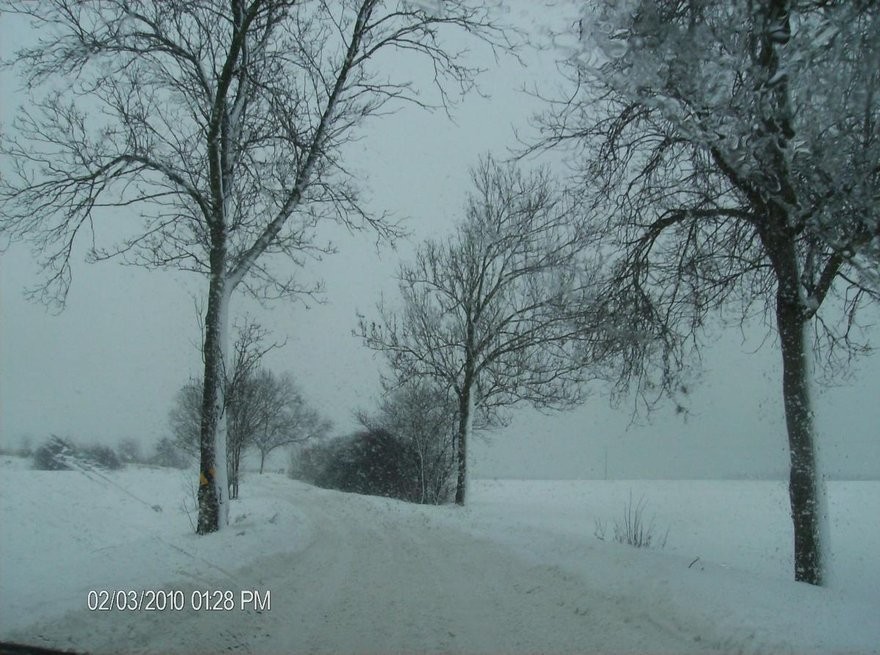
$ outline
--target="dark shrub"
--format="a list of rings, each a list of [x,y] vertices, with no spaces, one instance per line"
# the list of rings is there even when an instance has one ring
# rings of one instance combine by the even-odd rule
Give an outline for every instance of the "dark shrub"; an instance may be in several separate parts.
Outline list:
[[[114,450],[108,446],[96,445],[79,448],[68,440],[53,435],[46,443],[37,448],[33,456],[33,468],[40,470],[69,470],[81,468],[101,468],[115,470],[122,468],[122,463]]]
[[[321,487],[356,493],[389,497],[415,502],[419,500],[418,470],[415,465],[417,456],[410,445],[398,439],[388,431],[378,429],[359,432],[353,435],[314,445],[302,451],[299,460],[298,477]]]
[[[94,445],[83,448],[78,455],[84,464],[106,469],[115,470],[121,469],[123,465],[120,459],[114,450],[110,446],[97,445]]]
[[[341,440],[335,439],[331,441],[314,442],[296,449],[291,456],[290,478],[299,480],[320,486],[328,486],[321,481],[325,474],[325,470],[331,457],[332,445]]]
[[[39,470],[68,470],[72,469],[71,462],[75,460],[75,452],[73,446],[67,441],[59,437],[52,435],[49,440],[34,451],[33,458],[33,468]]]

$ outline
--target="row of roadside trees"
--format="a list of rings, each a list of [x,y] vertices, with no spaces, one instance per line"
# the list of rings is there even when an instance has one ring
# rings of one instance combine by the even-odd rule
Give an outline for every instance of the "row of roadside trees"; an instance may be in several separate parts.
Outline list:
[[[88,2],[62,0],[44,3],[2,2],[0,10],[29,19],[37,42],[18,51],[13,59],[30,94],[0,146],[12,169],[0,179],[0,239],[29,241],[41,252],[45,277],[34,295],[47,302],[63,304],[70,284],[70,259],[77,241],[88,240],[91,260],[115,259],[155,269],[175,268],[202,274],[207,286],[203,347],[204,361],[199,439],[198,533],[209,534],[228,524],[226,372],[229,356],[230,302],[237,289],[262,299],[293,298],[316,291],[291,274],[289,263],[300,265],[333,250],[318,239],[317,226],[331,220],[354,230],[371,230],[381,241],[400,236],[396,225],[359,202],[359,183],[342,156],[368,120],[405,104],[447,107],[472,87],[478,70],[447,37],[458,32],[491,48],[510,48],[512,33],[501,28],[492,6],[463,0],[441,2],[352,0],[336,3],[289,0],[231,0],[147,2]],[[109,220],[126,234],[111,243],[94,237]],[[418,89],[409,74],[423,64],[430,71],[433,85]],[[129,221],[115,221],[121,211]]]
[[[634,394],[649,408],[679,391],[688,368],[699,359],[701,333],[712,315],[741,327],[757,315],[776,331],[781,355],[782,385],[790,458],[789,484],[796,580],[822,585],[827,572],[828,510],[810,393],[812,363],[821,352],[831,374],[867,347],[858,320],[861,308],[880,299],[880,11],[871,3],[822,3],[789,1],[680,3],[672,0],[607,1],[585,8],[564,66],[572,92],[536,120],[542,134],[526,151],[562,149],[568,152],[571,175],[566,193],[550,193],[545,174],[526,176],[487,160],[476,171],[464,219],[447,242],[426,242],[400,273],[401,303],[393,312],[379,306],[380,322],[361,321],[359,332],[369,347],[385,352],[394,375],[405,381],[429,379],[452,391],[457,401],[457,503],[465,502],[467,440],[475,413],[492,422],[499,407],[523,400],[545,408],[575,404],[587,378],[604,378],[616,392]]]
[[[823,526],[827,518],[809,391],[811,358],[815,349],[845,358],[860,350],[857,316],[861,306],[880,298],[880,8],[869,2],[602,0],[585,5],[581,18],[559,40],[568,89],[536,121],[541,135],[525,150],[560,149],[568,157],[570,176],[558,186],[546,172],[527,173],[488,158],[477,167],[463,219],[448,239],[426,242],[400,272],[401,305],[380,308],[378,322],[362,318],[358,331],[369,347],[388,353],[390,390],[428,384],[454,403],[455,501],[465,503],[468,441],[474,427],[503,422],[504,408],[518,402],[563,409],[582,401],[584,382],[596,377],[651,404],[677,390],[686,368],[698,355],[701,331],[711,314],[739,323],[761,315],[778,333],[791,467],[790,486],[796,579],[823,583]],[[28,14],[41,26],[41,44],[18,55],[31,89],[58,77],[70,78],[64,96],[51,89],[18,118],[15,135],[2,143],[17,172],[0,184],[3,237],[29,239],[46,254],[46,291],[62,297],[69,282],[71,244],[108,206],[144,209],[134,236],[113,247],[92,249],[94,259],[119,257],[134,263],[199,271],[209,280],[199,432],[199,533],[215,531],[226,522],[226,476],[227,424],[234,426],[226,378],[228,309],[232,291],[242,287],[264,297],[309,292],[271,267],[279,254],[297,262],[322,250],[313,237],[316,225],[327,219],[373,227],[381,236],[394,237],[395,227],[361,207],[341,153],[363,120],[401,99],[425,104],[408,83],[379,68],[383,52],[425,57],[433,69],[441,103],[449,102],[448,85],[468,88],[476,72],[437,34],[458,29],[497,47],[510,47],[513,31],[501,29],[489,4],[450,0],[445,3],[357,1],[332,5],[264,0],[199,3],[58,3],[9,4],[9,10]],[[77,99],[99,103],[108,126],[94,126]]]

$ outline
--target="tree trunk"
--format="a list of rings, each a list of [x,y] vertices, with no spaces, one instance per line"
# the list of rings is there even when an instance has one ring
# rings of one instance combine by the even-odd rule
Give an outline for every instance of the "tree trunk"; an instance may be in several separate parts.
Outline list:
[[[777,283],[776,314],[783,363],[783,394],[790,459],[789,493],[794,536],[794,558],[795,580],[817,585],[827,582],[828,520],[825,488],[818,459],[810,394],[811,370],[807,335],[808,311],[796,242],[795,222],[790,215],[791,209],[800,205],[789,168],[790,144],[794,136],[793,113],[786,76],[780,77],[775,85],[769,83],[785,69],[781,60],[782,44],[770,34],[790,34],[791,0],[775,0],[758,6],[760,11],[759,36],[761,45],[756,62],[765,69],[765,75],[758,80],[757,95],[766,105],[766,114],[761,121],[766,131],[765,146],[762,155],[766,175],[779,186],[771,192],[768,203],[764,196],[753,200],[753,205],[767,207],[766,222],[759,230],[766,251],[772,263]]]
[[[455,503],[461,506],[465,505],[467,481],[467,447],[471,429],[471,423],[473,408],[471,382],[467,375],[462,392],[459,396],[459,423],[457,433],[457,468],[458,472],[455,499]]]
[[[261,449],[261,453],[260,470],[259,472],[262,476],[264,469],[264,464],[266,455],[266,451],[262,450]]]
[[[794,558],[795,580],[821,586],[826,581],[827,517],[824,486],[819,468],[810,393],[810,369],[804,308],[796,280],[780,281],[777,296],[777,327],[779,331],[783,368],[783,392],[790,456],[789,493],[794,536]]]
[[[231,474],[230,499],[237,499],[239,495],[239,476],[241,453],[241,448],[236,439],[235,443],[232,447],[231,452],[230,470]]]
[[[226,461],[227,453],[227,417],[224,411],[225,377],[225,360],[227,336],[229,295],[224,276],[225,248],[221,247],[221,252],[212,251],[212,270],[205,323],[204,362],[204,381],[200,439],[200,469],[198,499],[199,511],[197,533],[206,534],[219,530],[228,523],[228,477]]]

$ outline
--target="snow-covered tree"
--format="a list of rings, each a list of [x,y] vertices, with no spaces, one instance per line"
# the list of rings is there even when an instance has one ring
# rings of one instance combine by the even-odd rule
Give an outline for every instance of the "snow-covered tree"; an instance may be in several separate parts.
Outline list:
[[[200,437],[199,534],[213,532],[228,523],[227,468],[217,463],[225,456],[227,435],[223,395],[230,298],[239,286],[265,298],[311,292],[289,274],[289,261],[299,264],[328,250],[315,240],[315,227],[325,218],[393,237],[396,228],[359,205],[355,182],[341,156],[365,120],[399,101],[430,104],[402,74],[409,67],[389,64],[396,58],[423,58],[432,72],[439,104],[447,105],[450,89],[469,90],[476,73],[444,39],[448,27],[500,46],[508,44],[486,4],[446,0],[440,13],[404,0],[342,0],[335,2],[268,0],[143,1],[139,0],[56,0],[29,3],[3,1],[2,11],[30,17],[38,43],[19,51],[14,59],[32,96],[28,105],[16,111],[13,125],[0,145],[14,172],[0,180],[0,239],[27,239],[42,253],[45,278],[36,295],[62,303],[70,282],[70,258],[77,240],[92,242],[91,259],[118,258],[137,265],[195,271],[208,279]],[[117,242],[101,241],[108,220],[127,235]]]
[[[274,450],[282,446],[305,443],[309,440],[324,437],[331,428],[330,422],[321,418],[317,411],[310,407],[289,374],[278,376],[266,369],[261,368],[238,377],[235,385],[227,385],[226,397],[229,426],[226,457],[231,499],[238,496],[239,473],[242,458],[248,448],[254,448],[260,455],[260,472],[263,472],[266,457]],[[169,424],[174,435],[174,443],[181,451],[198,458],[199,433],[201,410],[201,382],[191,380],[181,388],[169,413]]]
[[[581,259],[585,238],[563,197],[556,194],[547,171],[524,174],[514,166],[502,165],[487,157],[472,173],[474,188],[467,201],[465,216],[448,240],[423,242],[413,263],[402,265],[399,274],[402,305],[396,312],[380,305],[380,324],[361,318],[359,332],[368,347],[385,353],[398,380],[426,380],[455,394],[458,424],[455,439],[457,474],[455,503],[465,503],[467,471],[467,448],[475,417],[486,424],[505,418],[498,410],[521,401],[548,408],[569,408],[583,399],[582,343],[572,313],[592,304]]]
[[[791,463],[789,488],[794,530],[795,579],[819,585],[825,580],[826,508],[809,390],[812,353],[822,346],[830,361],[863,348],[856,318],[859,307],[878,298],[880,157],[880,6],[867,2],[749,1],[603,0],[587,5],[578,26],[581,38],[567,67],[577,90],[543,116],[544,146],[570,146],[584,209],[607,236],[604,247],[612,266],[605,290],[608,320],[629,337],[618,363],[620,388],[634,385],[645,399],[659,388],[673,390],[698,346],[698,335],[711,313],[738,322],[762,314],[777,331],[782,355],[782,386]]]

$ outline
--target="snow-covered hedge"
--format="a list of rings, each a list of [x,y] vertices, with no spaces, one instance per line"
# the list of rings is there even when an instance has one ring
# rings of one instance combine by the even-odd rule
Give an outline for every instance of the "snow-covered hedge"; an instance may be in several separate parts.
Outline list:
[[[123,465],[117,453],[111,447],[102,445],[76,446],[68,440],[52,435],[48,441],[37,448],[33,456],[33,467],[38,470],[74,470],[82,468],[100,468],[114,470],[120,469]]]

